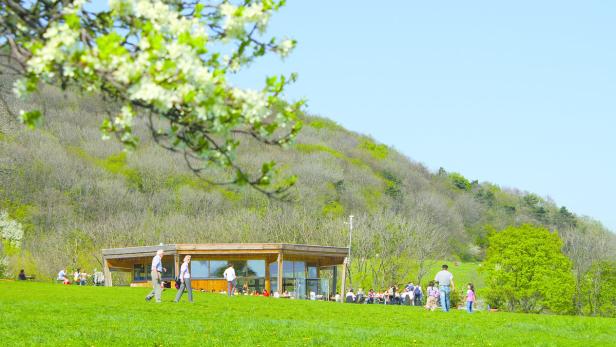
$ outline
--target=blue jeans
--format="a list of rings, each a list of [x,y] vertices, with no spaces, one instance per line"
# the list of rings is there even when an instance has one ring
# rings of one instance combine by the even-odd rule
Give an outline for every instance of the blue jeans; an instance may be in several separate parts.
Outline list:
[[[472,313],[472,309],[473,303],[472,301],[468,301],[467,300],[466,305],[467,312]]]
[[[444,312],[448,312],[450,309],[451,304],[450,301],[450,286],[441,286],[439,287],[440,291],[440,300],[441,306]]]
[[[228,281],[228,292],[227,290],[228,296],[230,296],[234,295],[236,285],[236,281],[235,279],[232,281]]]

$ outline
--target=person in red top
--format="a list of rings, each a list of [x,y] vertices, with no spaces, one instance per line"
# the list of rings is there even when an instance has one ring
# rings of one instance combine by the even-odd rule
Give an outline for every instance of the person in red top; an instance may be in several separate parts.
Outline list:
[[[263,292],[263,296],[265,297],[269,297],[269,293],[266,288],[265,290],[264,288]]]

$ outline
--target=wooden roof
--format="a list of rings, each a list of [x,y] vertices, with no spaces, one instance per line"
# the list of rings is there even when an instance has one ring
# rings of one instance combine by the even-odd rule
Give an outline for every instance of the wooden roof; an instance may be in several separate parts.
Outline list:
[[[226,254],[230,255],[251,254],[275,254],[282,253],[286,255],[301,255],[323,257],[344,258],[348,253],[348,248],[342,247],[277,243],[213,243],[211,244],[171,244],[152,246],[146,246],[103,249],[102,254],[104,258],[109,259],[131,258],[153,256],[157,250],[162,249],[167,255],[178,254]]]

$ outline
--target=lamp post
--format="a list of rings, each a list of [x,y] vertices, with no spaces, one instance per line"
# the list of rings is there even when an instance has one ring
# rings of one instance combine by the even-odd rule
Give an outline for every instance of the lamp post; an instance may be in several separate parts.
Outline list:
[[[346,294],[345,296],[345,291],[347,271],[349,276],[349,284],[352,285],[352,280],[350,274],[351,249],[352,240],[353,220],[353,215],[349,215],[349,222],[344,222],[349,225],[349,235],[348,254],[345,260],[343,268],[342,288],[343,302],[345,302]]]
[[[348,256],[348,260],[350,264],[351,256],[351,252],[352,238],[353,224],[353,220],[354,216],[352,215],[350,215],[348,225],[349,223],[349,237]]]

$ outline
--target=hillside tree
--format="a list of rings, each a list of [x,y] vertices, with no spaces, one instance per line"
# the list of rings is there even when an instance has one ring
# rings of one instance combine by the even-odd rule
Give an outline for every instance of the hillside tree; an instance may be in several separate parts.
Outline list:
[[[583,288],[584,282],[587,277],[589,271],[598,263],[607,259],[611,251],[609,235],[605,232],[599,224],[584,220],[584,223],[573,229],[566,229],[561,232],[561,236],[564,242],[564,252],[571,260],[574,268],[575,284],[575,305],[577,314],[583,314],[583,307],[584,297],[588,295],[593,295],[594,291],[584,293]],[[591,276],[594,283],[593,288],[601,287],[601,283],[596,283],[604,277],[599,276]]]
[[[105,137],[114,136],[128,148],[137,147],[140,139],[133,130],[137,117],[148,125],[150,135],[163,147],[183,155],[187,165],[198,175],[212,183],[240,185],[247,184],[270,196],[282,196],[295,181],[295,176],[281,177],[274,162],[264,162],[260,168],[242,166],[236,159],[236,151],[242,138],[251,138],[268,145],[285,146],[295,138],[302,125],[297,116],[304,102],[287,103],[281,97],[286,86],[295,81],[296,75],[267,77],[262,90],[251,90],[234,87],[226,78],[269,52],[286,57],[295,46],[295,40],[264,37],[270,17],[284,4],[284,0],[201,1],[167,0],[110,0],[107,7],[101,8],[86,0],[8,0],[0,2],[0,52],[3,58],[1,71],[17,78],[13,90],[16,95],[33,101],[42,84],[100,95],[110,107],[101,128]],[[40,123],[43,115],[40,109],[20,110],[19,119],[32,128]],[[212,178],[211,168],[222,168],[222,181]]]
[[[512,311],[535,312],[541,312],[545,311],[563,313],[571,311],[573,306],[574,284],[571,262],[562,252],[563,243],[557,234],[544,228],[530,225],[523,225],[518,227],[509,227],[493,234],[489,238],[489,244],[483,269],[486,273],[487,297],[491,305]]]

